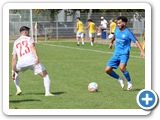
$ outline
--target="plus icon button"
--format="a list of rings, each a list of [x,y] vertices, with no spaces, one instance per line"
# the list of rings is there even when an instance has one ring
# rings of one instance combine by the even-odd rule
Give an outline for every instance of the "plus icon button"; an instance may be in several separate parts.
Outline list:
[[[140,107],[145,110],[149,110],[153,108],[154,108],[157,103],[158,100],[156,99],[158,99],[157,94],[152,90],[148,90],[144,89],[140,91],[137,95],[137,102]]]
[[[146,97],[141,99],[143,100],[141,101],[146,101],[146,105],[148,105],[150,100],[151,101],[154,99],[150,98],[149,99],[149,94],[146,94]]]

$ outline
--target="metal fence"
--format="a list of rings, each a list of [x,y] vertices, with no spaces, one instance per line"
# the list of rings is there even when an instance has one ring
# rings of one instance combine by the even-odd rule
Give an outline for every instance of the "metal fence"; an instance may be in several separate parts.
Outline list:
[[[76,26],[76,17],[80,17],[82,22],[84,23],[84,26],[87,26],[88,13],[82,13],[78,12],[75,14],[68,16],[67,17],[65,13],[64,15],[64,11],[60,11],[62,12],[55,16],[55,20],[51,22],[51,18],[47,15],[43,13],[44,14],[36,14],[34,13],[32,14],[33,18],[32,20],[33,24],[33,35],[35,35],[35,30],[34,26],[37,21],[38,23],[37,29],[38,37],[38,41],[42,40],[43,41],[58,39],[75,39],[76,33],[75,35],[74,30]],[[106,12],[108,13],[92,13],[91,18],[96,25],[97,26],[99,26],[101,20],[100,19],[102,15],[109,23],[109,20],[112,18],[117,19],[118,16],[122,16],[123,15],[127,17],[128,18],[128,22],[127,25],[139,39],[141,43],[142,41],[142,36],[145,26],[145,12],[141,13],[123,12],[125,13],[119,12],[114,13],[110,12]],[[19,35],[19,28],[24,25],[30,27],[30,19],[29,10],[23,10],[25,11],[20,13],[22,14],[10,14],[9,17],[9,35],[11,40],[16,39]],[[89,40],[88,36],[88,32],[86,31],[85,35],[86,33],[85,39],[86,41]],[[97,40],[101,39],[101,37],[96,37]],[[109,27],[108,26],[107,31],[109,31]]]

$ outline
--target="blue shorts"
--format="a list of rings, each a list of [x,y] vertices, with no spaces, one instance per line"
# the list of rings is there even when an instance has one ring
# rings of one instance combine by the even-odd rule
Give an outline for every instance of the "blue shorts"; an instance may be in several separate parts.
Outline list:
[[[106,65],[111,67],[117,69],[120,63],[125,63],[127,66],[128,58],[129,60],[129,55],[113,55],[110,59]]]

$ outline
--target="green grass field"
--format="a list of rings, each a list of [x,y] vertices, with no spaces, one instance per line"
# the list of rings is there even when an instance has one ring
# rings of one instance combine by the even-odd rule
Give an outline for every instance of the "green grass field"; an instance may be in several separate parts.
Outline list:
[[[10,77],[9,88],[9,108],[12,109],[141,109],[136,102],[136,98],[137,94],[140,90],[145,88],[145,60],[139,56],[140,53],[138,48],[132,46],[131,52],[131,56],[128,63],[127,68],[129,71],[134,85],[132,91],[127,91],[127,82],[125,79],[125,88],[122,90],[118,81],[112,78],[105,73],[104,70],[107,62],[112,55],[114,48],[111,50],[108,49],[108,45],[105,44],[95,43],[93,47],[90,46],[90,43],[85,43],[85,46],[76,46],[76,42],[42,42],[36,44],[37,51],[41,62],[46,68],[51,80],[51,92],[57,95],[53,97],[44,97],[44,90],[43,79],[39,76],[35,76],[31,70],[19,74],[20,80],[20,84],[22,91],[22,95],[18,96],[15,95],[16,91],[13,81],[11,78],[11,56],[13,43],[9,44],[10,48],[9,52],[10,58],[9,79]],[[93,81],[99,83],[99,92],[89,92],[87,88],[89,83]],[[121,77],[122,75],[121,70],[117,69],[116,71]]]

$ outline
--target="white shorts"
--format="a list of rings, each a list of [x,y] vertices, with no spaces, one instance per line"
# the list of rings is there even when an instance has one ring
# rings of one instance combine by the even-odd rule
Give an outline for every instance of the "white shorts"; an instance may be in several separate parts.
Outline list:
[[[106,29],[106,27],[102,26],[101,25],[101,29]]]
[[[112,39],[113,35],[114,34],[111,34],[107,37],[110,39]]]
[[[76,36],[79,37],[83,38],[84,37],[84,33],[82,32],[77,32]]]
[[[95,37],[95,33],[89,33],[89,37],[95,38],[93,37]]]
[[[22,67],[16,66],[16,71],[24,73],[22,72],[24,72],[29,69],[31,69],[34,73],[36,75],[45,70],[45,66],[44,68],[43,64],[39,63],[36,65],[32,65],[24,67]]]

